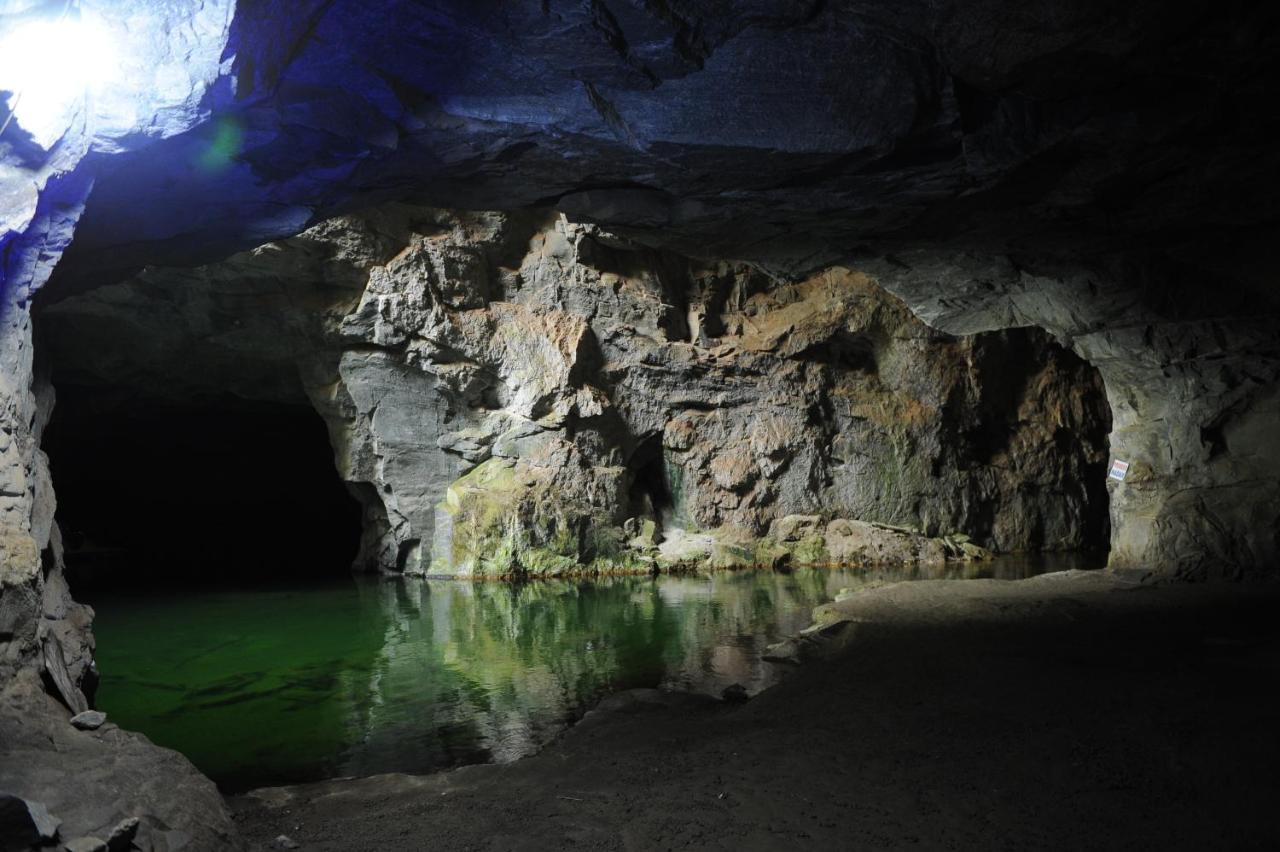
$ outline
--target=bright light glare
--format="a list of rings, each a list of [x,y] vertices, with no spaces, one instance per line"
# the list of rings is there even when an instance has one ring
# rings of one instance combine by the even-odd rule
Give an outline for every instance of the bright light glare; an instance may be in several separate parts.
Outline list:
[[[81,100],[111,84],[118,72],[118,62],[108,30],[98,20],[67,18],[60,20],[37,20],[0,33],[0,89],[9,92],[5,116],[18,98],[14,123],[33,135],[38,143],[46,148],[60,137]]]

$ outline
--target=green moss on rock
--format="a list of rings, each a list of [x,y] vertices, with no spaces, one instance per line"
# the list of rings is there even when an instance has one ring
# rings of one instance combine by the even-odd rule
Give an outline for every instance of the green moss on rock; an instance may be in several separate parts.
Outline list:
[[[832,562],[824,537],[820,534],[814,533],[802,537],[800,541],[789,545],[791,551],[793,564],[804,565],[826,565]]]
[[[455,481],[446,491],[445,497],[437,506],[437,523],[446,527],[437,537],[436,553],[432,565],[433,573],[453,575],[504,575],[512,573],[518,549],[516,539],[520,534],[515,512],[519,504],[522,488],[516,476],[514,462],[501,459],[489,459]]]

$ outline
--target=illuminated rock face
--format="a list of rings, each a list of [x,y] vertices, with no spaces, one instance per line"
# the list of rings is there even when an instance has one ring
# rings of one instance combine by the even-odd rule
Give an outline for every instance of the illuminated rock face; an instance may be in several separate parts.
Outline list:
[[[834,536],[773,535],[774,522],[801,514],[912,527],[929,536],[961,534],[1000,552],[1105,547],[1108,410],[1096,371],[1033,328],[958,338],[929,329],[865,275],[837,266],[793,284],[775,281],[743,264],[709,264],[643,247],[545,211],[522,214],[463,214],[396,206],[334,221],[219,264],[192,269],[154,268],[130,280],[56,302],[39,314],[54,374],[181,400],[229,391],[254,400],[299,401],[293,374],[329,425],[338,471],[367,509],[359,567],[434,574],[560,573],[657,567],[681,559],[729,564],[776,561],[779,546],[796,562],[847,561]],[[657,546],[665,537],[690,541],[709,534],[715,546],[702,553]]]

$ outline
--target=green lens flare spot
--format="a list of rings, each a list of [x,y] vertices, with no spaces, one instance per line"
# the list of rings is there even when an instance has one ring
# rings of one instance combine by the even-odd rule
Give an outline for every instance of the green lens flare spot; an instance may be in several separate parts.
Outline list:
[[[235,161],[242,149],[244,138],[244,130],[237,120],[226,118],[218,121],[213,136],[208,145],[198,156],[197,165],[203,172],[220,172],[230,167]]]

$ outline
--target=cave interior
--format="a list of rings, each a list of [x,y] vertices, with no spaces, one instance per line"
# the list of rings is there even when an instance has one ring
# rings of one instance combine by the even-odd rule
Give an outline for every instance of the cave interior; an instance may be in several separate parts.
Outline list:
[[[808,1],[307,0],[290,7],[262,0],[20,0],[0,4],[0,849],[146,850],[280,848],[388,848],[395,824],[426,825],[417,797],[454,776],[382,774],[439,768],[516,758],[433,812],[458,847],[520,848],[525,823],[596,848],[672,846],[671,824],[689,847],[928,844],[1078,848],[1088,844],[1271,847],[1275,708],[1257,700],[1247,678],[1275,675],[1276,637],[1266,618],[1280,559],[1280,309],[1273,248],[1280,233],[1280,5],[1245,2]],[[883,774],[883,791],[859,777],[792,814],[743,790],[787,791],[822,762],[811,742],[829,740]],[[242,786],[315,781],[322,786],[226,798],[195,764],[146,737],[211,762],[234,756]],[[640,786],[660,805],[638,817],[609,804],[567,825],[563,806]],[[973,814],[955,804],[958,779],[983,778]],[[721,719],[769,771],[719,744]],[[709,778],[717,765],[742,769],[737,787]],[[1054,571],[1063,553],[1091,571]],[[1021,731],[1045,750],[1010,746]]]

